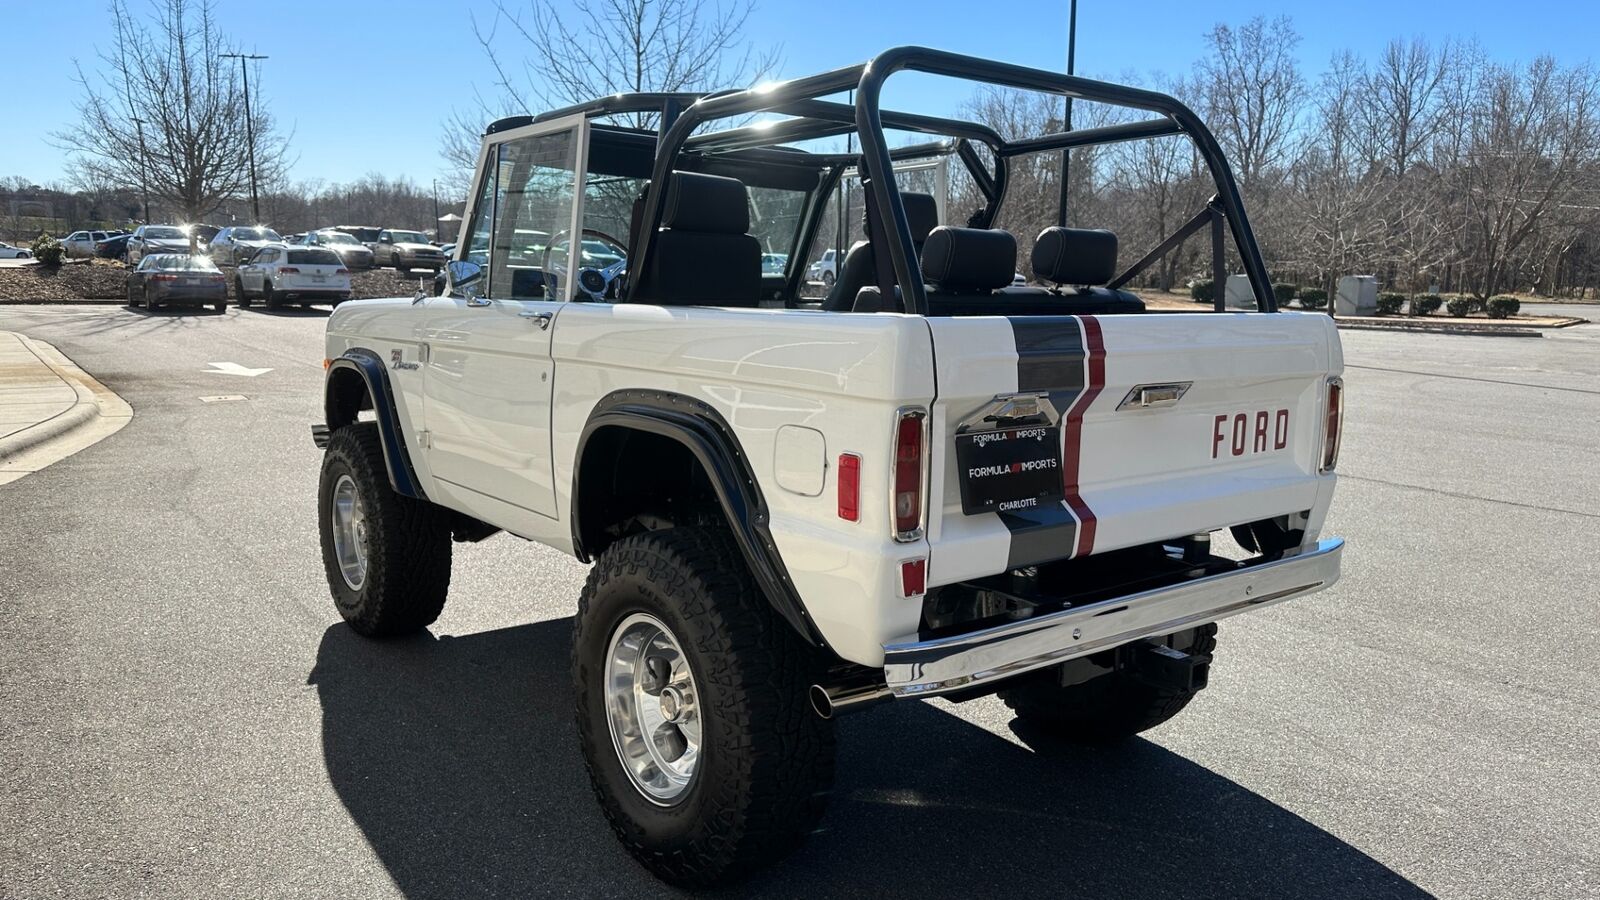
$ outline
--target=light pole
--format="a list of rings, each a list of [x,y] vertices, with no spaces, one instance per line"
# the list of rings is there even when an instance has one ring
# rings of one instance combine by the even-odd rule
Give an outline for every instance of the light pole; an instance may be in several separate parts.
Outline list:
[[[443,245],[443,235],[440,223],[438,200],[437,179],[432,180],[435,241],[435,243]]]
[[[1064,147],[1062,151],[1058,211],[1058,224],[1063,227],[1067,225],[1070,161],[1070,149]],[[1075,75],[1075,43],[1077,0],[1070,0],[1067,61],[1066,73],[1070,76]],[[1073,99],[1070,95],[1065,98],[1064,131],[1072,131],[1072,124]]]
[[[243,78],[247,134],[247,145],[249,161],[253,224],[260,225],[260,216],[257,186],[256,164],[254,152],[253,119],[251,111],[249,81],[247,60],[259,61],[270,57],[264,55],[232,53],[219,55],[220,58],[234,58],[239,59]]]
[[[144,224],[150,224],[150,211],[146,155],[146,150],[142,127],[144,120],[137,118],[131,119],[136,126],[140,155],[140,176],[144,210]]]

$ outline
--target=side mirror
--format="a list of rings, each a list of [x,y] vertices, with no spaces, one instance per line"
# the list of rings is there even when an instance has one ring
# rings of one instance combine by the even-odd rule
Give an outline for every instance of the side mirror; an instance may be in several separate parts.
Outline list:
[[[482,293],[484,278],[484,267],[477,262],[458,260],[449,262],[447,268],[446,291],[453,295],[460,295],[469,299],[475,299]]]

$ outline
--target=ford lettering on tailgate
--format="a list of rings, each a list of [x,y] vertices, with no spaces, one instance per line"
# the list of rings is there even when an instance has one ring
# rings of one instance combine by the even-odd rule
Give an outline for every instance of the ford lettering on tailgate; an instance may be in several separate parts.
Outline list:
[[[1234,457],[1283,450],[1288,446],[1290,410],[1281,408],[1274,411],[1263,410],[1233,414],[1220,414],[1214,417],[1211,451],[1211,459],[1229,455]]]
[[[1025,509],[1059,502],[1063,496],[1061,461],[1061,432],[1058,426],[1040,426],[958,434],[956,438],[957,461],[961,471],[960,480],[963,510],[967,515]]]

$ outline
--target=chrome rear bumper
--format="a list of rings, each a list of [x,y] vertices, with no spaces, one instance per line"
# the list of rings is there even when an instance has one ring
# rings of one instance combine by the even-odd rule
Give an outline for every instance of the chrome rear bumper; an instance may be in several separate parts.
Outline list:
[[[1124,596],[971,633],[922,641],[914,639],[885,644],[885,678],[888,689],[897,697],[925,697],[996,681],[1148,637],[1159,636],[1312,593],[1333,584],[1339,576],[1343,539],[1325,539],[1293,556],[1171,586]]]

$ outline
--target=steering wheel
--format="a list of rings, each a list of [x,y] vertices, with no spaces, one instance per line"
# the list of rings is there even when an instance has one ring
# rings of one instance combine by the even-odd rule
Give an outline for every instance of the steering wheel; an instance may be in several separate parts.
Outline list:
[[[582,248],[582,238],[594,238],[604,243],[618,257],[617,261],[602,267],[580,265],[577,271],[577,290],[589,300],[615,299],[620,282],[625,277],[627,265],[627,247],[623,242],[611,235],[596,229],[583,228],[578,248],[580,264],[585,252]],[[542,268],[546,274],[547,284],[552,291],[559,291],[560,277],[566,274],[567,266],[552,264],[553,251],[564,241],[570,244],[570,230],[563,230],[552,237],[547,245]],[[566,256],[571,257],[570,247]]]

